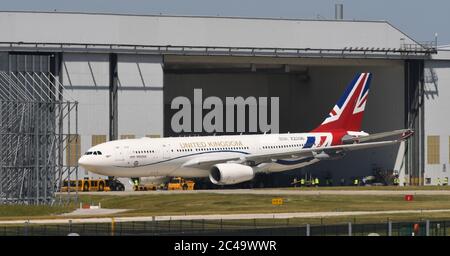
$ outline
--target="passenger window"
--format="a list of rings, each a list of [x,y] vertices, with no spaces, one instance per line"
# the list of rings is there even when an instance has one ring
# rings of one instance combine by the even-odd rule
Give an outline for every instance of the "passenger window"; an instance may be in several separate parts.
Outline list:
[[[101,155],[103,154],[99,151],[97,151],[98,156],[99,155]]]
[[[92,154],[97,155],[97,152],[95,152]]]

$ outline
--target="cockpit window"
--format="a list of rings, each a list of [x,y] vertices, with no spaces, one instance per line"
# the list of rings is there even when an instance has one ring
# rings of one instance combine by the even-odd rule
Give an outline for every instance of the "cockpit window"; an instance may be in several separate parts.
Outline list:
[[[87,155],[102,155],[102,152],[100,151],[88,151],[84,154]]]

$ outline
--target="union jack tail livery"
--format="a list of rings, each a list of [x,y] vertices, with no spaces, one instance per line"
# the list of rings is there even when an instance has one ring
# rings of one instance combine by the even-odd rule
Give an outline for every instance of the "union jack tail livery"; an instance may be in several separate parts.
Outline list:
[[[365,107],[369,91],[372,75],[371,73],[358,73],[347,87],[344,93],[320,126],[313,130],[313,132],[318,132],[345,131],[361,131],[361,125]]]

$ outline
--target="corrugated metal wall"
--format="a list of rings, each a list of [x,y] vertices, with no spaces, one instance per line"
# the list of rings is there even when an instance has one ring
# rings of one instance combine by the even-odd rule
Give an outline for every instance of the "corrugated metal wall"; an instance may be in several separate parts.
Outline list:
[[[424,147],[425,163],[425,184],[437,185],[438,183],[443,184],[446,178],[450,178],[450,120],[448,112],[450,108],[450,61],[441,60],[425,61],[425,77],[424,98],[425,104],[424,108],[425,112],[425,135]],[[433,149],[432,136],[437,136],[438,145],[435,145],[436,149]],[[428,156],[434,152],[437,156],[437,161],[431,161]]]

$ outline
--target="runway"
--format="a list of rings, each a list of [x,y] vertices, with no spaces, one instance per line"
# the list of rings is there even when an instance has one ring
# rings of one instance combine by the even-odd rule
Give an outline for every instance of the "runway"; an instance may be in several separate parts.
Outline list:
[[[23,220],[8,220],[0,221],[0,225],[17,224],[22,224],[26,222],[30,224],[50,224],[85,223],[99,223],[124,222],[157,221],[180,220],[226,220],[259,219],[275,219],[298,218],[321,218],[326,217],[349,216],[374,215],[387,214],[412,214],[435,213],[450,212],[450,209],[438,209],[434,210],[401,210],[379,211],[352,211],[330,212],[306,212],[284,213],[245,214],[232,214],[198,215],[184,215],[162,216],[148,216],[126,217],[105,217],[77,218],[73,216],[75,218],[47,219]]]
[[[168,191],[163,190],[151,191],[120,191],[98,192],[79,192],[79,195],[99,195],[122,196],[145,195],[177,194],[231,194],[229,195],[238,194],[268,195],[375,195],[381,195],[379,196],[388,195],[446,195],[450,196],[450,190],[308,190],[296,189],[298,190],[290,189],[219,189],[217,190],[198,190],[182,191],[178,190]],[[60,193],[62,196],[68,193]]]

